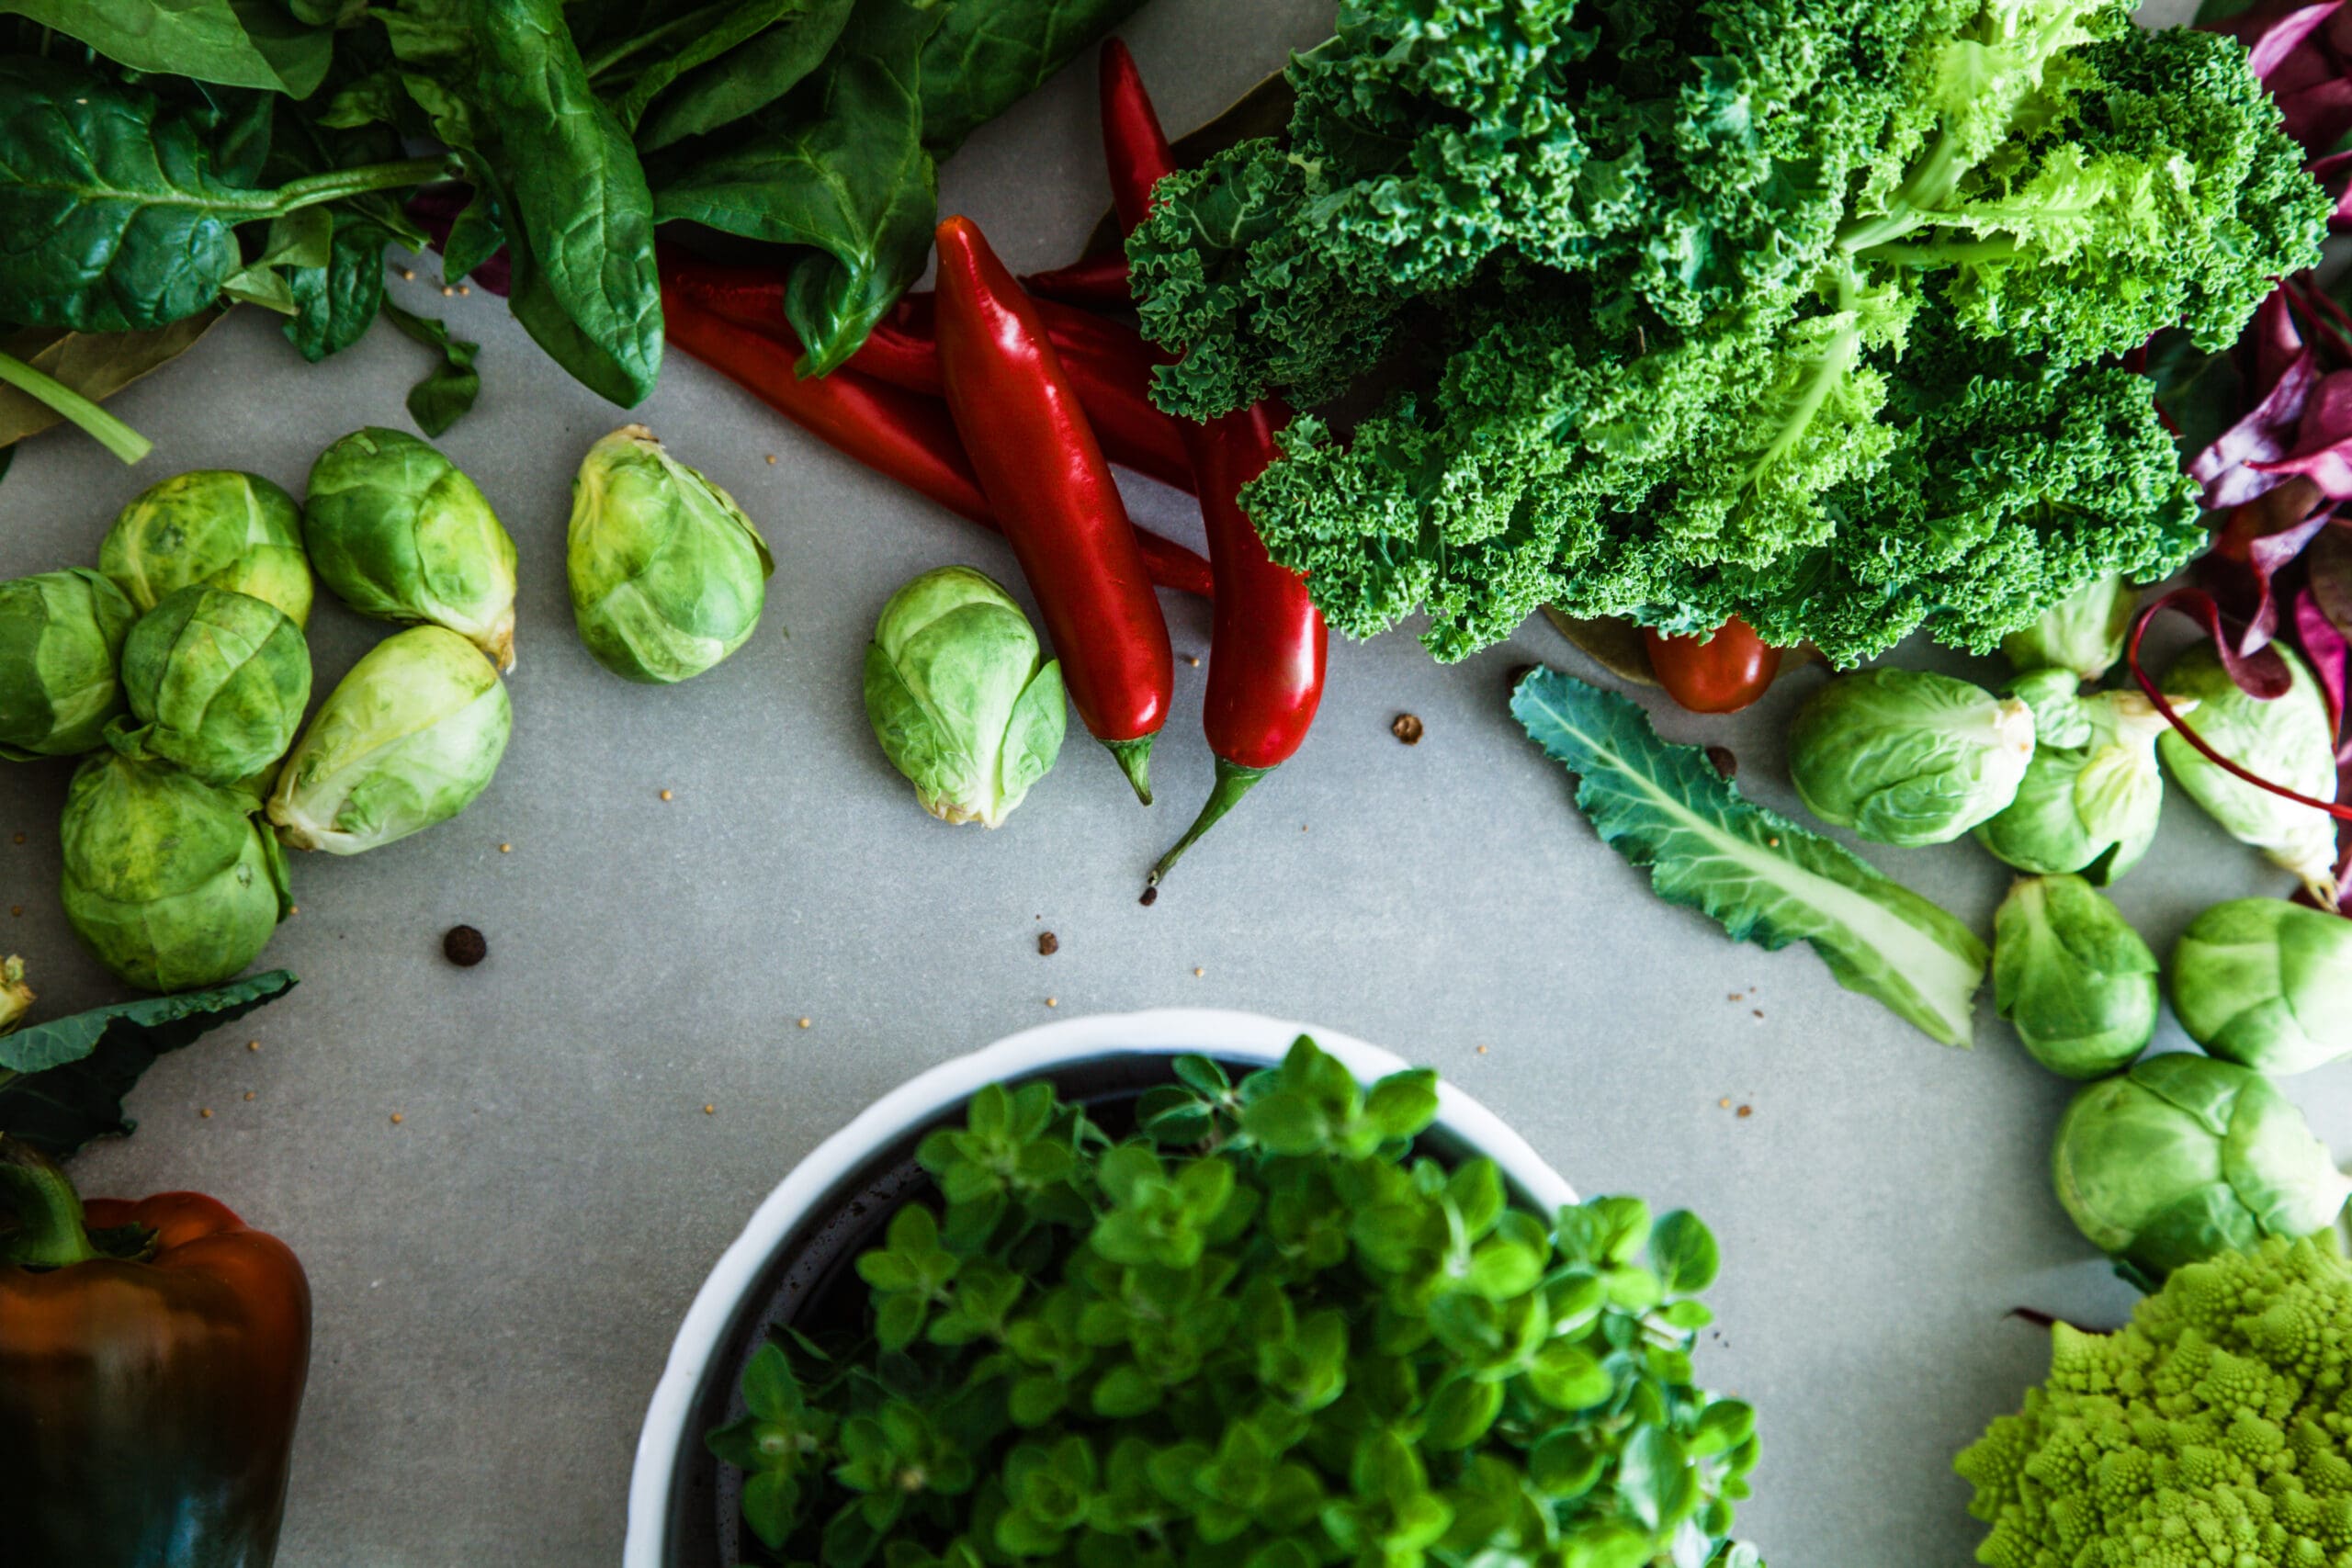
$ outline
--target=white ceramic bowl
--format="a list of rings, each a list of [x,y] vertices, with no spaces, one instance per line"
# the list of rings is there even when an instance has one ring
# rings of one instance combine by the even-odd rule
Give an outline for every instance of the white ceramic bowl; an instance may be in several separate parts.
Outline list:
[[[624,1568],[668,1568],[665,1532],[677,1461],[704,1379],[741,1302],[803,1220],[882,1149],[945,1117],[978,1089],[993,1082],[1035,1077],[1056,1068],[1114,1055],[1200,1053],[1232,1062],[1276,1064],[1303,1032],[1367,1084],[1409,1065],[1385,1050],[1329,1031],[1231,1010],[1170,1009],[1076,1018],[1027,1031],[928,1070],[884,1097],[814,1149],[770,1192],[701,1287],[676,1337],[641,1429],[631,1482]],[[1491,1111],[1451,1084],[1441,1083],[1437,1129],[1491,1157],[1523,1199],[1545,1212],[1576,1201],[1571,1186]]]

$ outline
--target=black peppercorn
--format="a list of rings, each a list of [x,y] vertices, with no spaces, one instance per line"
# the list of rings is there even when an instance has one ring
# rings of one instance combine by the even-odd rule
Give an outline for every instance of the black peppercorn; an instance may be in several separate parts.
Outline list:
[[[468,968],[478,964],[486,957],[487,950],[486,939],[479,930],[469,925],[459,925],[452,928],[446,933],[443,943],[444,954],[451,964]]]

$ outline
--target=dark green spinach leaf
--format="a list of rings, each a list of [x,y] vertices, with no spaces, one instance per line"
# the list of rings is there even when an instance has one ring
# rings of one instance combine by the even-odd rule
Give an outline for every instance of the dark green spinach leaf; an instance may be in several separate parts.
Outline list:
[[[918,73],[924,42],[940,25],[940,10],[904,0],[865,0],[818,74],[797,93],[750,122],[735,146],[691,164],[658,192],[655,209],[661,220],[688,220],[745,237],[817,249],[795,266],[786,292],[786,315],[807,351],[803,374],[824,374],[845,361],[925,266],[936,213],[935,168],[923,145]]]
[[[406,337],[440,352],[440,364],[411,389],[405,404],[423,433],[437,437],[472,407],[480,391],[480,377],[474,367],[479,344],[451,336],[443,321],[412,313],[386,300],[381,304],[382,312]]]
[[[0,15],[15,14],[71,37],[109,59],[141,72],[188,77],[215,85],[264,89],[302,98],[316,89],[328,71],[334,42],[331,30],[303,25],[277,0],[0,0]]]
[[[635,121],[636,142],[642,152],[652,152],[733,123],[782,98],[816,69],[838,41],[856,0],[798,0],[780,9],[775,24],[673,81]]]
[[[96,1137],[132,1132],[136,1124],[122,1114],[119,1101],[159,1055],[187,1046],[215,1028],[235,1021],[294,987],[297,976],[278,969],[205,991],[142,999],[88,1011],[0,1036],[0,1132],[62,1159]]]
[[[370,219],[338,215],[333,221],[332,238],[323,265],[297,268],[288,279],[297,313],[283,328],[287,336],[305,359],[313,363],[356,343],[373,322],[384,300],[383,250],[390,236]]]
[[[923,48],[922,65],[922,141],[934,156],[943,159],[978,129],[1036,89],[1078,52],[1092,45],[1141,6],[1142,0],[996,0],[992,3],[955,5]]]

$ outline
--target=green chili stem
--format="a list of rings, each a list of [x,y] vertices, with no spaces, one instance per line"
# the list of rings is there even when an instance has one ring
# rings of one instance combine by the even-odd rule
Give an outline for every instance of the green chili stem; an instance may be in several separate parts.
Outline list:
[[[117,417],[107,412],[97,403],[25,362],[0,352],[0,381],[22,390],[92,436],[127,465],[138,462],[152,451],[152,443]]]
[[[0,1136],[0,1205],[15,1213],[19,1226],[0,1243],[0,1260],[21,1267],[61,1268],[87,1261],[101,1256],[89,1241],[82,1204],[69,1179],[53,1161],[21,1141]]]
[[[1249,768],[1219,757],[1216,764],[1216,783],[1206,804],[1184,836],[1161,858],[1149,875],[1148,886],[1156,886],[1184,853],[1212,828],[1272,768]]]

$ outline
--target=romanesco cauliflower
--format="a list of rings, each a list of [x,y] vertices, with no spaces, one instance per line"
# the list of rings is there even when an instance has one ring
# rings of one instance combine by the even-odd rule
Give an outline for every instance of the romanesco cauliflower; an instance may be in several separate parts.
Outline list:
[[[1976,1556],[1988,1568],[2352,1568],[2352,1269],[2325,1237],[2273,1241],[2178,1269],[2120,1333],[2100,1336],[2056,1325],[2048,1380],[1957,1458],[1955,1469],[1976,1488],[1971,1512],[1992,1526]]]

